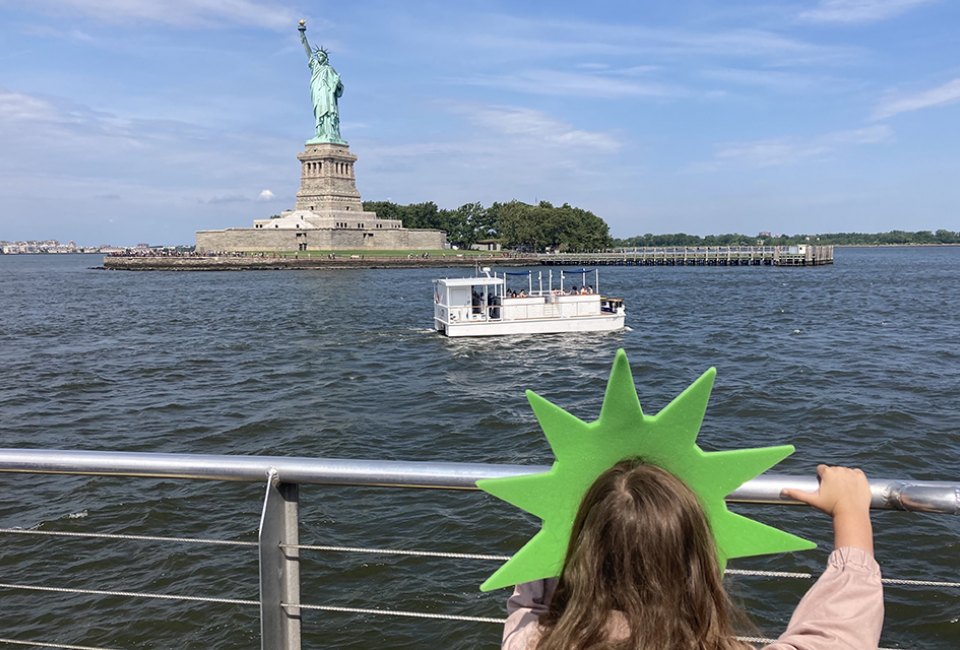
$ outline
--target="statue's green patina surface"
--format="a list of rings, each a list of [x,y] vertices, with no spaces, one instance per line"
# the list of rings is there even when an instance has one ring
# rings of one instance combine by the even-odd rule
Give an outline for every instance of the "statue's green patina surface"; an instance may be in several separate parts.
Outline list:
[[[339,75],[329,63],[328,54],[323,48],[311,48],[307,39],[305,22],[301,20],[299,26],[300,37],[308,57],[308,64],[311,70],[311,96],[315,120],[315,136],[306,142],[307,144],[322,143],[347,144],[340,135],[338,99],[343,93],[343,85]]]

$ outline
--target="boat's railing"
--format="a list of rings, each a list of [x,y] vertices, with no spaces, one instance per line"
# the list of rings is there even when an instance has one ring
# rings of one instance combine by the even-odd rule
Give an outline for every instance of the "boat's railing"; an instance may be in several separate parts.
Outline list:
[[[293,457],[208,455],[21,449],[0,449],[0,472],[227,481],[263,482],[265,489],[257,542],[212,540],[10,529],[0,531],[9,534],[35,534],[127,540],[144,540],[257,546],[259,554],[260,579],[258,600],[84,589],[0,583],[0,589],[99,595],[219,603],[260,608],[261,647],[266,650],[300,650],[300,613],[308,610],[500,623],[500,619],[466,616],[304,604],[300,600],[300,551],[305,549],[368,552],[372,549],[319,547],[299,544],[299,485],[306,484],[473,490],[477,480],[544,472],[549,467],[467,463],[324,459]],[[960,514],[960,483],[871,479],[872,508]],[[815,477],[765,474],[742,485],[727,498],[730,502],[795,504],[779,497],[783,488],[816,489]],[[99,650],[105,649],[32,640],[0,639],[0,643],[41,647]],[[506,557],[373,549],[373,552],[500,560]],[[960,583],[936,583],[898,580],[902,583],[960,587]],[[812,578],[807,574],[783,574],[783,577]]]

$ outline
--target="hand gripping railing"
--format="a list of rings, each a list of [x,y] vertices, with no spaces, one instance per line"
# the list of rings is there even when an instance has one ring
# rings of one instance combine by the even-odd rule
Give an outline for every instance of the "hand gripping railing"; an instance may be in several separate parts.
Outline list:
[[[22,449],[0,449],[0,472],[194,479],[229,481],[264,482],[266,489],[259,531],[261,648],[272,650],[300,650],[300,610],[309,609],[345,612],[348,608],[302,605],[299,596],[299,550],[315,548],[299,544],[298,484],[316,484],[476,490],[476,480],[545,472],[550,467],[467,463],[324,459],[293,457],[207,455]],[[872,508],[960,514],[960,483],[896,480],[871,478]],[[817,478],[777,474],[766,474],[747,482],[727,497],[730,502],[798,504],[780,497],[781,490],[788,488],[816,490]],[[364,552],[384,550],[315,547],[319,549]],[[413,613],[393,612],[398,615],[417,615]],[[50,644],[46,647],[76,647]],[[138,596],[163,597],[156,594]]]

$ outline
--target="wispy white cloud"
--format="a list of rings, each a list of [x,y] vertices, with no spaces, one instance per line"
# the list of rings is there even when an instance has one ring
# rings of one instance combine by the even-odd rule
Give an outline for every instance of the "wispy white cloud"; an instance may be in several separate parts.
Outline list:
[[[955,79],[938,87],[911,95],[888,99],[875,110],[873,115],[874,119],[885,119],[901,113],[952,104],[960,101],[960,79]]]
[[[12,141],[22,142],[38,137],[55,138],[62,146],[88,146],[95,142],[101,148],[109,141],[113,147],[139,148],[151,139],[158,140],[171,135],[188,138],[196,134],[197,130],[193,125],[165,120],[139,120],[122,117],[57,98],[48,98],[11,91],[0,88],[0,134],[7,138],[8,144]]]
[[[875,144],[890,140],[893,135],[892,129],[885,125],[877,125],[858,129],[833,132],[810,138],[780,138],[738,143],[729,143],[719,146],[715,153],[713,162],[699,166],[699,170],[714,169],[719,165],[732,163],[752,167],[770,167],[790,164],[806,159],[822,157],[848,146]]]
[[[0,89],[0,138],[6,155],[0,157],[0,175],[9,181],[0,190],[0,205],[6,206],[8,214],[18,214],[10,206],[31,205],[41,209],[59,196],[71,195],[75,212],[59,226],[65,232],[99,227],[100,212],[117,214],[117,226],[147,232],[163,232],[174,212],[184,234],[191,227],[237,225],[236,203],[253,203],[258,195],[250,187],[295,187],[296,177],[289,177],[288,168],[293,154],[286,142],[254,133],[236,134],[224,129],[216,130],[181,121],[139,118],[100,111],[56,96],[40,96]],[[56,142],[57,156],[49,157],[49,142]],[[21,227],[27,232],[32,225],[25,223]],[[209,206],[198,213],[197,205]],[[104,201],[110,201],[111,207],[104,209]]]
[[[501,15],[490,15],[476,21],[480,26],[469,32],[454,31],[438,34],[437,38],[450,39],[435,46],[456,51],[466,48],[482,53],[482,60],[495,62],[515,60],[532,61],[579,61],[590,64],[611,60],[633,60],[638,67],[671,67],[670,62],[710,56],[717,64],[725,58],[744,58],[761,60],[768,66],[785,66],[846,63],[862,56],[860,48],[847,45],[824,44],[793,37],[767,29],[740,28],[689,29],[661,26],[652,26],[636,21],[617,24],[584,20],[572,21],[561,19],[550,20]]]
[[[772,65],[785,65],[793,63],[847,59],[854,53],[850,47],[824,45],[789,37],[773,31],[746,28],[712,31],[653,30],[648,28],[643,30],[645,36],[650,38],[652,47],[668,53],[683,55],[692,54],[726,57],[747,57],[767,60]]]
[[[0,89],[0,125],[32,121],[53,121],[58,112],[47,100],[21,93]]]
[[[627,173],[621,163],[622,145],[614,133],[579,129],[567,121],[538,110],[501,105],[449,104],[443,108],[461,117],[469,127],[457,135],[434,142],[423,140],[408,144],[385,145],[377,141],[353,143],[361,158],[358,164],[358,182],[366,198],[387,197],[402,203],[433,200],[443,207],[455,207],[469,201],[491,202],[517,199],[529,201],[546,200],[593,206],[595,196],[611,194],[624,183],[612,179]]]
[[[541,188],[553,185],[558,175],[582,179],[592,175],[594,167],[582,162],[616,155],[621,149],[621,142],[610,133],[583,130],[540,111],[510,106],[456,104],[447,107],[471,124],[466,135],[442,141],[425,141],[388,145],[378,142],[363,143],[361,166],[372,171],[365,184],[376,178],[379,183],[420,186],[416,178],[429,174],[435,179],[444,174],[450,181],[431,185],[432,189],[437,190],[446,185],[457,187],[462,195],[470,183],[507,188],[524,184]],[[405,191],[397,189],[386,189],[384,195],[401,196]],[[494,200],[502,200],[502,196],[496,194]]]
[[[487,105],[483,106],[461,107],[461,112],[473,123],[488,132],[498,134],[499,136],[533,141],[541,146],[548,146],[613,153],[621,147],[619,141],[607,133],[586,131],[577,129],[570,124],[534,109],[506,106]]]
[[[274,199],[275,197],[274,193],[269,189],[264,189],[259,193],[258,197],[257,197],[259,201],[268,201]]]
[[[250,198],[241,194],[227,194],[225,195],[217,195],[198,199],[198,202],[202,204],[213,205],[224,204],[245,203],[250,201]]]
[[[803,11],[799,15],[800,20],[819,23],[862,23],[877,22],[900,15],[922,5],[930,4],[937,0],[821,0],[815,8]]]
[[[212,26],[223,24],[282,29],[289,28],[294,25],[298,17],[280,3],[249,0],[34,0],[34,6],[57,14],[68,12],[110,24],[143,23],[155,23],[180,27]]]
[[[461,80],[468,84],[501,88],[513,91],[539,95],[582,95],[607,98],[635,97],[639,96],[654,97],[674,96],[685,92],[680,89],[669,87],[661,84],[639,81],[609,74],[581,73],[539,69],[535,70],[519,70],[503,76],[477,76]]]

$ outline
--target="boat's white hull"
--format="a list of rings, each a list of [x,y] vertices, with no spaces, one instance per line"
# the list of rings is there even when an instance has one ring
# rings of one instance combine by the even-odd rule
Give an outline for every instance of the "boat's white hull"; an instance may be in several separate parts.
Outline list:
[[[492,320],[471,320],[449,323],[436,319],[434,328],[449,337],[461,337],[540,334],[614,331],[623,329],[625,317],[624,313],[556,319]]]

